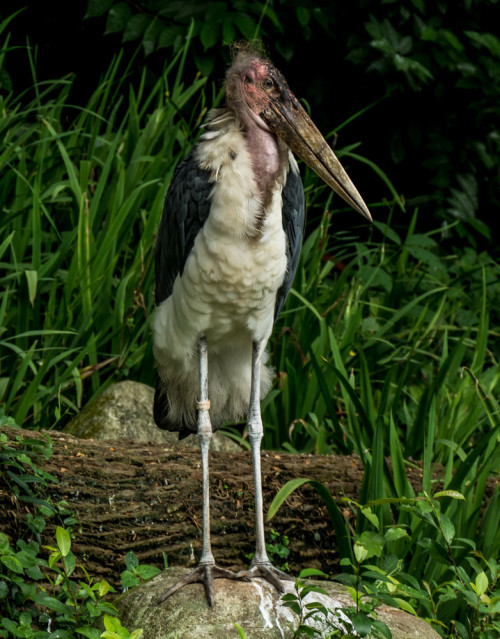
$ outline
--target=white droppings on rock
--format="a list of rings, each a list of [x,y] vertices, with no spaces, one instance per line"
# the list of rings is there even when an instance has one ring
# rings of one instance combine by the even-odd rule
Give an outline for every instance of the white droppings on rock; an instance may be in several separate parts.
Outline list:
[[[263,628],[273,628],[271,612],[273,610],[274,604],[272,598],[268,589],[266,587],[265,592],[260,579],[255,579],[251,581],[251,583],[257,591],[260,599],[259,608],[260,611],[265,624]]]

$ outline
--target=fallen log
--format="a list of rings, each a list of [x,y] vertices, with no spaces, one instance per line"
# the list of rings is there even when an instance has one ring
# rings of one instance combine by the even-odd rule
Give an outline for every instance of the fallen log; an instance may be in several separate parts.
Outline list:
[[[84,559],[87,571],[97,579],[102,576],[118,587],[126,553],[133,550],[141,562],[163,567],[165,556],[170,565],[194,566],[201,543],[201,477],[200,456],[197,450],[173,450],[164,444],[81,439],[65,433],[44,431],[37,433],[2,426],[0,432],[7,433],[9,445],[16,445],[16,436],[51,438],[53,453],[40,467],[56,476],[59,482],[48,485],[46,496],[54,503],[65,499],[78,520],[72,548],[80,562]],[[233,570],[240,569],[247,564],[254,545],[253,481],[250,452],[218,452],[211,455],[210,470],[212,549],[218,563]],[[277,556],[289,539],[287,560],[292,575],[306,567],[316,567],[328,572],[335,572],[339,561],[334,532],[323,503],[311,487],[304,485],[290,497],[267,528],[277,531],[270,554],[275,563],[282,565],[285,560]],[[265,510],[279,489],[291,478],[308,477],[324,483],[349,518],[351,510],[341,502],[342,496],[358,499],[364,469],[357,456],[337,456],[295,455],[263,451],[262,462]],[[29,506],[17,500],[10,490],[6,475],[0,477],[0,529],[12,539],[16,539]],[[43,533],[42,543],[53,544],[55,526],[61,524],[52,517]],[[420,490],[421,472],[408,467],[408,476],[416,491]]]

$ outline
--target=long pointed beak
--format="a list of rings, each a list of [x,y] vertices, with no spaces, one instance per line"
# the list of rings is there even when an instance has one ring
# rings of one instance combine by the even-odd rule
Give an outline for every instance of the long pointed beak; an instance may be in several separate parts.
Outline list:
[[[273,132],[277,134],[290,148],[296,154],[341,197],[358,212],[371,221],[372,218],[367,206],[330,147],[299,102],[292,93],[288,92],[287,100],[282,102],[271,99],[269,107],[259,114]]]

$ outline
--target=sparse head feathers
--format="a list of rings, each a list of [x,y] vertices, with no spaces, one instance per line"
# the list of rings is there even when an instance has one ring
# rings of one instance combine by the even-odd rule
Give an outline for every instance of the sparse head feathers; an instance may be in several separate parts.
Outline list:
[[[228,106],[234,111],[240,113],[250,106],[248,93],[254,93],[253,87],[267,74],[269,68],[273,68],[272,63],[266,55],[262,45],[258,40],[254,42],[243,42],[235,43],[232,48],[233,62],[227,70],[225,82],[226,100]]]
[[[234,64],[238,58],[251,57],[256,57],[265,60],[269,60],[269,57],[261,40],[257,39],[254,39],[250,41],[236,41],[231,44],[231,56]]]

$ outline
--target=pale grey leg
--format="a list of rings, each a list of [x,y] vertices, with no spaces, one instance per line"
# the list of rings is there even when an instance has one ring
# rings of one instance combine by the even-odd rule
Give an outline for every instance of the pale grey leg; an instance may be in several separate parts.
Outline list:
[[[228,570],[216,566],[211,550],[210,535],[209,468],[209,450],[212,431],[209,412],[210,404],[208,397],[208,367],[207,344],[205,337],[200,337],[198,345],[199,358],[200,398],[197,404],[198,414],[198,435],[201,451],[202,469],[202,552],[197,568],[191,573],[176,583],[158,599],[158,604],[165,600],[182,587],[191,583],[203,583],[209,605],[213,607],[213,579],[220,578],[237,579],[236,574]]]
[[[236,575],[241,578],[246,577],[262,577],[275,586],[281,592],[285,591],[281,580],[293,581],[292,577],[274,567],[271,563],[267,555],[265,543],[263,509],[260,448],[263,435],[263,429],[260,406],[260,379],[261,361],[266,345],[266,341],[252,343],[252,371],[251,392],[248,422],[248,431],[251,448],[254,480],[255,503],[256,548],[250,569],[246,571],[241,571]]]
[[[202,551],[199,563],[201,565],[216,565],[211,551],[210,534],[210,509],[209,486],[209,453],[210,443],[212,436],[212,429],[209,412],[210,406],[210,402],[208,398],[208,363],[206,338],[202,337],[199,341],[200,377],[200,398],[197,404],[198,414],[198,438],[200,443],[202,467]]]

